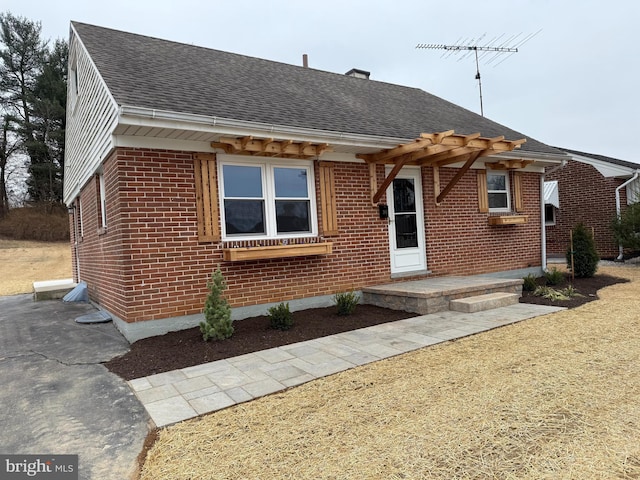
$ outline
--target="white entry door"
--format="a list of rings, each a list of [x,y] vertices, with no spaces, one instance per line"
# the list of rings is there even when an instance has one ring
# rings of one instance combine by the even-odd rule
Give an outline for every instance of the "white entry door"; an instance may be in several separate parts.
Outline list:
[[[391,273],[394,274],[426,271],[426,255],[422,189],[420,169],[403,168],[387,190],[387,201],[389,208],[389,237],[391,264]]]

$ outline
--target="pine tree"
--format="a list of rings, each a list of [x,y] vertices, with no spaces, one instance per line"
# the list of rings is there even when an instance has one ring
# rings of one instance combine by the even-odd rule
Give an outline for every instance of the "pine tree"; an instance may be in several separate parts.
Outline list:
[[[571,245],[567,248],[566,257],[568,269],[572,267],[572,253],[573,255],[573,272],[576,277],[581,278],[593,277],[598,268],[599,256],[597,252],[593,235],[585,227],[581,222],[573,228],[572,235],[573,251]]]
[[[209,292],[204,308],[205,322],[200,322],[200,330],[206,342],[210,339],[219,340],[230,338],[234,330],[231,318],[231,310],[227,301],[222,294],[226,287],[226,282],[219,267],[213,274],[207,285]]]

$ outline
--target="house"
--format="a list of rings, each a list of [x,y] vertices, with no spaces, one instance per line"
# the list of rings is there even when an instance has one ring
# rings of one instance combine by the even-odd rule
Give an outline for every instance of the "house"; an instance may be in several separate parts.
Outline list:
[[[541,271],[545,256],[541,194],[543,168],[559,164],[563,152],[418,89],[375,81],[356,68],[346,76],[73,22],[70,30],[69,86],[64,200],[71,210],[74,279],[87,282],[90,298],[108,312],[129,341],[198,324],[207,292],[206,283],[213,270],[220,267],[229,285],[225,292],[236,320],[265,312],[268,306],[287,300],[296,309],[329,304],[335,293],[393,281],[435,276],[488,274],[514,278]]]
[[[604,156],[559,147],[570,156],[562,167],[553,167],[545,175],[545,191],[544,195],[547,254],[550,258],[557,257],[564,258],[570,242],[570,232],[578,223],[582,223],[589,229],[593,230],[596,247],[601,258],[613,259],[618,257],[622,259],[623,252],[616,242],[611,229],[611,222],[627,205],[636,202],[640,199],[640,164]]]

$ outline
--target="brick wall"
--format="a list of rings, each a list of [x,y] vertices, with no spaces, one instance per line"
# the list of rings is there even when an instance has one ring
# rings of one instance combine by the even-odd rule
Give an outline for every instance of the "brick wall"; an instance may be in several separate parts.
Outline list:
[[[618,255],[618,248],[610,228],[611,221],[616,216],[615,190],[624,180],[603,177],[593,166],[570,159],[567,166],[546,176],[544,180],[558,180],[560,209],[556,211],[556,225],[546,227],[548,255],[557,255],[564,256],[570,241],[570,230],[579,223],[583,223],[589,229],[594,228],[596,247],[601,258],[612,258]],[[626,206],[626,190],[621,189],[621,206]]]
[[[186,152],[119,148],[106,160],[104,167],[107,190],[107,229],[103,233],[98,227],[97,183],[92,181],[82,189],[82,199],[85,235],[80,244],[81,278],[88,282],[91,297],[124,320],[131,322],[200,313],[207,294],[206,283],[212,271],[220,265],[229,287],[225,294],[233,307],[253,305],[324,295],[390,281],[387,221],[378,218],[378,210],[370,203],[369,168],[363,163],[335,163],[339,235],[327,239],[333,242],[333,254],[326,256],[303,257],[242,262],[223,262],[219,243],[198,244],[193,155]],[[478,212],[476,173],[468,172],[439,208],[434,205],[432,169],[423,168],[428,267],[435,275],[480,273],[540,266],[539,175],[524,174],[525,206],[530,217],[527,225],[489,227],[486,215]],[[446,185],[457,170],[442,168],[440,172],[442,185]],[[378,166],[378,182],[384,178],[384,166]],[[316,173],[316,190],[320,189]]]
[[[429,270],[439,275],[469,275],[532,267],[541,265],[540,210],[539,202],[540,190],[540,175],[533,173],[523,173],[522,184],[524,209],[522,215],[528,215],[528,224],[488,226],[487,214],[478,212],[477,180],[475,171],[468,172],[451,191],[440,206],[436,206],[433,188],[433,172],[431,168],[423,168],[423,185],[425,201],[425,220],[427,240],[427,262]],[[458,170],[452,169],[440,168],[440,183],[443,189]]]

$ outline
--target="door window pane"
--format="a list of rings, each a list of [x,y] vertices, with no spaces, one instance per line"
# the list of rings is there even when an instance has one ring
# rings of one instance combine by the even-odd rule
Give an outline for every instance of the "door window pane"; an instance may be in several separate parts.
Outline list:
[[[417,227],[416,216],[415,214],[395,214],[396,249],[407,248],[411,248],[418,247]]]
[[[415,188],[413,179],[394,179],[393,184],[394,206],[395,212],[416,212],[415,195]]]

